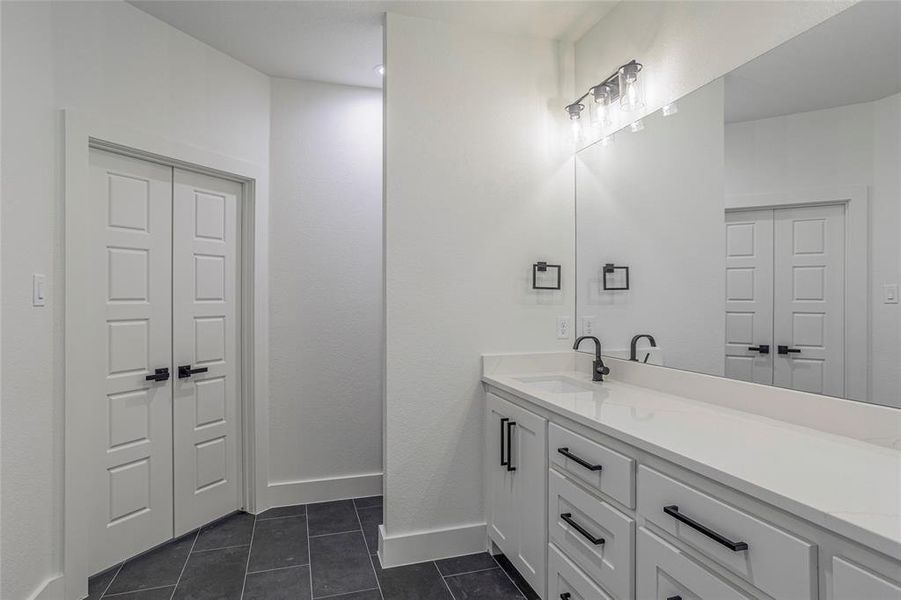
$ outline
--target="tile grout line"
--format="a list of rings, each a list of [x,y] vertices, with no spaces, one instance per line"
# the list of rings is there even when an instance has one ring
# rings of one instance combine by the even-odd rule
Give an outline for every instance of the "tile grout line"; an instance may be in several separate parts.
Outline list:
[[[432,561],[432,563],[435,567],[441,579],[449,593],[452,600],[457,600],[447,581],[447,578],[442,574],[440,569],[438,566],[436,561]]]
[[[194,538],[192,542],[191,548],[186,558],[181,571],[170,596],[170,600],[174,598],[176,591],[190,558],[197,540],[199,536],[199,528],[195,533]]]
[[[362,525],[362,521],[359,514],[359,510],[356,503],[355,498],[353,501],[354,511],[360,526],[360,531],[363,538],[365,550],[366,549],[372,571],[375,578],[380,598],[384,599],[384,595],[381,589],[381,586],[378,575],[374,565],[371,549],[369,547]]]
[[[256,520],[264,521],[267,520],[273,520],[286,519],[293,518],[306,517],[306,511],[302,514],[291,515],[273,516],[261,518],[257,518]]]
[[[279,567],[275,567],[256,571],[251,571],[247,570],[246,575],[254,574],[269,573],[269,572],[286,570],[293,569],[298,569],[306,567],[309,568],[310,564],[300,564],[296,565],[291,565]]]
[[[309,505],[305,505],[305,526],[307,537],[309,572],[309,578],[310,598],[312,599],[314,595],[313,588],[312,552],[311,538],[309,532]]]
[[[247,544],[240,544],[220,547],[214,548],[208,548],[196,550],[192,550],[191,554],[202,553],[228,549],[246,547],[250,545],[249,543]]]
[[[352,530],[330,533],[322,534],[318,534],[314,536],[308,535],[308,538],[317,538],[345,534],[349,533],[362,532],[362,526],[357,530]],[[359,523],[359,515],[357,515],[357,519]]]
[[[121,571],[121,570],[125,563],[124,561],[119,564],[117,569],[115,573],[110,581],[101,593],[100,598],[106,595],[106,594]]]
[[[257,518],[255,514],[254,519],[250,542],[248,546],[248,554],[247,559],[245,565],[245,572],[242,584],[242,588],[240,596],[240,599],[243,599],[244,594],[246,586],[246,582],[249,568],[249,564],[251,556],[253,539],[254,539]]]
[[[455,577],[472,574],[495,570],[498,569],[504,570],[499,566],[489,568],[477,570],[451,574],[447,575],[441,575],[445,578],[450,578]]]
[[[314,599],[317,600],[326,600],[328,599],[339,598],[353,594],[357,594],[362,592],[371,591],[378,589],[379,588],[367,588],[367,589],[341,593],[339,594],[333,594],[325,596],[320,596]]]
[[[143,588],[136,590],[127,591],[110,594],[103,596],[103,598],[110,598],[114,599],[122,596],[136,594],[143,594],[144,592],[160,590],[167,589],[171,587],[173,588],[176,586],[173,584],[167,584],[169,585],[157,586],[149,588]]]
[[[493,554],[492,557],[498,566],[499,567],[521,595],[523,599],[527,599],[527,595],[523,591],[517,584],[510,575],[503,567],[499,562]]]

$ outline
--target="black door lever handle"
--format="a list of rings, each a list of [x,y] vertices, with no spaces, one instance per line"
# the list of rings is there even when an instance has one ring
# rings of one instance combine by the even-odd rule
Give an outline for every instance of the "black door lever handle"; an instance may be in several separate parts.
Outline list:
[[[157,368],[154,373],[146,376],[144,380],[159,382],[168,380],[170,377],[169,368]]]
[[[791,348],[785,345],[780,345],[777,347],[779,355],[785,355],[791,353],[801,353],[801,349]]]
[[[748,351],[755,351],[761,354],[770,354],[770,346],[767,344],[760,344],[762,345],[748,347]]]
[[[195,374],[208,372],[208,368],[204,367],[193,369],[192,370],[191,365],[182,365],[178,367],[178,378],[188,378]]]

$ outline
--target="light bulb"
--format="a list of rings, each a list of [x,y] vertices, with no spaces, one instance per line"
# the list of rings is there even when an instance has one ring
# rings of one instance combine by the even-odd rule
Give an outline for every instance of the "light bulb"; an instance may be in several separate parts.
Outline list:
[[[571,128],[574,140],[577,141],[581,138],[582,134],[582,127],[580,119],[575,119],[571,121]]]
[[[629,112],[644,107],[643,87],[639,75],[642,65],[634,61],[620,67],[618,75],[619,79],[620,99],[620,103],[622,110]]]
[[[639,119],[630,124],[629,128],[631,132],[636,133],[644,129],[643,120]]]
[[[664,117],[672,116],[678,113],[678,108],[677,103],[673,102],[662,107],[662,113]]]
[[[602,84],[591,89],[591,94],[594,100],[591,106],[591,110],[592,124],[598,127],[606,127],[612,124],[610,103],[611,101],[611,90],[609,85]]]
[[[379,64],[374,67],[374,71],[381,76],[385,76],[385,68],[384,64]]]

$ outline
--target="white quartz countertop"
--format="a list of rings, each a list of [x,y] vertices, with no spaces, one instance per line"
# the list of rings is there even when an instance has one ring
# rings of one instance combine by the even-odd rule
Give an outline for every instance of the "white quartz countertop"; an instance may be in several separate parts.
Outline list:
[[[860,543],[894,557],[901,557],[901,451],[763,416],[610,379],[602,383],[592,382],[589,374],[576,371],[531,372],[521,373],[483,373],[484,382],[574,421],[665,458]],[[571,383],[554,389],[554,379],[563,379]]]

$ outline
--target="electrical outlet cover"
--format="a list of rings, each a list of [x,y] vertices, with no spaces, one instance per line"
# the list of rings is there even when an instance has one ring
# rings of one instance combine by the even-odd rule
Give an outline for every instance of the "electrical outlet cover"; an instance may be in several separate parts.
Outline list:
[[[557,339],[570,339],[570,317],[557,317]]]

